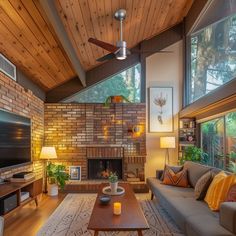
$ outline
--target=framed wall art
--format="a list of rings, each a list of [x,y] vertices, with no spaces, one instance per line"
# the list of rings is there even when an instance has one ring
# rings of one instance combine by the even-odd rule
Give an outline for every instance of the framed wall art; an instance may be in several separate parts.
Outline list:
[[[150,87],[149,90],[149,132],[173,132],[173,88],[171,87]]]
[[[69,166],[69,172],[70,180],[79,180],[80,182],[81,178],[81,166]]]

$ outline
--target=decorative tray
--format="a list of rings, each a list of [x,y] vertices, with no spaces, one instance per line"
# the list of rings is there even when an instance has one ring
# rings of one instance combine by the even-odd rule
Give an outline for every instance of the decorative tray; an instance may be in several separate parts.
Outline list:
[[[104,187],[102,191],[104,193],[102,194],[113,195],[121,195],[125,193],[125,189],[123,187],[119,186],[118,185],[117,192],[113,193],[112,191],[111,193],[111,189],[110,186],[106,186],[108,187]]]

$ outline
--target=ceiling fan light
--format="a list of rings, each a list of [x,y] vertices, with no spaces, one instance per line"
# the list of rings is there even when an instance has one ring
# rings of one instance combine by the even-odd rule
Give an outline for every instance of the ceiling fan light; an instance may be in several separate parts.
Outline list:
[[[116,59],[121,60],[127,59],[125,58],[128,56],[125,55],[116,55]]]

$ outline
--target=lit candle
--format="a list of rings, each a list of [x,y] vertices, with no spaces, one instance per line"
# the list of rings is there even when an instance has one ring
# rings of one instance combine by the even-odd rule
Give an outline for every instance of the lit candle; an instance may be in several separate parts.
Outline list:
[[[121,213],[121,203],[119,202],[115,202],[113,205],[113,211],[114,215],[120,215]]]

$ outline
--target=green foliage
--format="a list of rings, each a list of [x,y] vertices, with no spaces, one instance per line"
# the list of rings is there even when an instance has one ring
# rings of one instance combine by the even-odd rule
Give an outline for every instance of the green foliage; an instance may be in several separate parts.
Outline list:
[[[231,15],[231,16],[206,27],[195,34],[191,37],[191,81],[189,84],[189,103],[195,101],[206,94],[235,78],[236,72],[236,66],[235,62],[236,58],[235,52],[236,30],[236,15]]]
[[[236,174],[236,163],[232,161],[230,161],[229,167],[229,171],[234,172],[232,173]]]
[[[57,183],[61,189],[65,189],[64,188],[66,181],[67,180],[69,179],[69,175],[65,172],[65,166],[63,165],[56,165],[50,162],[47,167],[47,176],[49,177],[49,181],[52,185],[52,183]]]
[[[111,172],[110,173],[108,179],[110,183],[116,183],[118,181],[118,177],[116,173],[114,172],[115,173]]]
[[[206,163],[208,156],[208,154],[203,152],[202,149],[195,146],[191,146],[187,147],[184,151],[183,156],[180,161],[180,162],[181,165],[185,163],[183,162],[190,161],[202,163]]]
[[[74,96],[68,99],[66,102],[90,103],[102,103],[110,96],[121,95],[128,99],[131,102],[136,103],[140,103],[141,89],[141,68],[140,64],[138,64],[124,71],[109,78],[105,79],[101,82],[93,86],[88,88],[88,89],[78,93]]]

